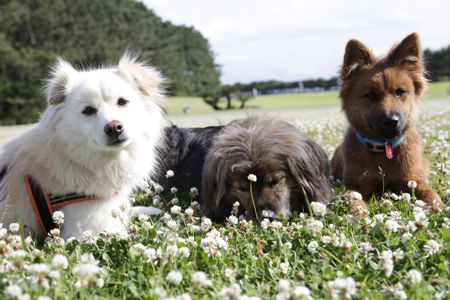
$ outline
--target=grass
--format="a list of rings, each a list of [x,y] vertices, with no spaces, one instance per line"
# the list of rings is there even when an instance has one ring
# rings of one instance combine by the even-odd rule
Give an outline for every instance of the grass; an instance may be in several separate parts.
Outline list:
[[[203,218],[195,202],[177,195],[163,196],[150,187],[134,198],[141,204],[159,203],[166,214],[149,218],[142,216],[133,223],[127,235],[91,238],[86,241],[62,241],[55,233],[43,247],[35,245],[31,239],[25,239],[16,228],[0,229],[0,298],[20,298],[11,295],[27,296],[36,299],[42,295],[55,299],[200,299],[295,299],[407,299],[449,299],[450,285],[450,221],[448,213],[432,214],[414,198],[412,190],[397,199],[393,194],[371,200],[370,205],[370,218],[362,220],[348,214],[346,206],[340,197],[328,207],[325,215],[296,215],[290,220],[251,222],[231,218],[227,224],[214,224]],[[448,205],[450,201],[450,163],[448,150],[450,126],[450,100],[426,102],[418,125],[424,141],[424,150],[431,163],[430,183]],[[339,142],[345,128],[345,122],[341,114],[333,112],[309,117],[301,115],[290,121],[319,142],[329,154]],[[342,190],[342,186],[336,186],[337,194]]]
[[[335,106],[339,105],[338,93],[335,91],[328,91],[330,92],[278,95],[265,95],[256,97],[247,103],[247,109],[254,110],[265,110],[285,108],[300,108],[323,107]],[[183,114],[182,109],[183,105],[188,104],[190,108],[189,114],[206,114],[215,112],[212,108],[203,102],[202,98],[196,97],[169,97],[163,106],[168,115],[178,115]],[[427,99],[439,99],[449,97],[448,90],[450,87],[450,81],[444,82],[437,82],[429,84],[425,97]],[[238,107],[238,103],[233,101],[233,106]]]

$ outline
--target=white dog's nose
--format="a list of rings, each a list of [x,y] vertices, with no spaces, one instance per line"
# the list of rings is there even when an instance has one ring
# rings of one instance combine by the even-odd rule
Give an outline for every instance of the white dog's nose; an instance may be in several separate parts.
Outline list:
[[[104,128],[104,132],[105,132],[107,136],[112,137],[116,137],[122,134],[124,130],[124,126],[123,125],[120,121],[115,120],[106,124]]]

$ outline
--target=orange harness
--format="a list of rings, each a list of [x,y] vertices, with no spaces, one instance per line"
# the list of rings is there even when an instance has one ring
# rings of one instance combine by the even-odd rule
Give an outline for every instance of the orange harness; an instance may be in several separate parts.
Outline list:
[[[52,229],[57,228],[57,226],[54,222],[52,217],[55,209],[70,204],[84,201],[95,200],[99,199],[95,196],[76,193],[60,194],[52,194],[45,192],[33,177],[29,176],[25,176],[25,184],[27,192],[37,218],[39,224],[46,237]]]

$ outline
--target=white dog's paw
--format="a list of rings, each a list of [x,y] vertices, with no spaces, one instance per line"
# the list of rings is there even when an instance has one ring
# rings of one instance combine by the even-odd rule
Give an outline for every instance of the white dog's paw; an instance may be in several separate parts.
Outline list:
[[[131,208],[132,217],[136,217],[141,214],[150,215],[157,215],[161,214],[162,211],[159,209],[155,207],[150,206],[146,207],[142,206],[135,206]]]

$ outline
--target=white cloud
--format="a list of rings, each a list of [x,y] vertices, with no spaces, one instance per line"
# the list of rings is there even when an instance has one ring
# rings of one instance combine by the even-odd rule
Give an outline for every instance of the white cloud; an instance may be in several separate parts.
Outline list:
[[[144,0],[147,6],[151,8],[161,17],[174,23],[193,26],[203,34],[210,42],[218,63],[222,66],[222,79],[224,83],[244,82],[273,79],[284,80],[296,80],[319,77],[330,77],[336,74],[341,62],[346,42],[353,38],[359,39],[380,55],[386,53],[392,44],[399,41],[408,34],[415,31],[421,35],[423,47],[437,49],[450,44],[450,2],[435,0],[426,1],[410,0],[328,0],[310,1],[288,0],[271,1],[265,0]]]

